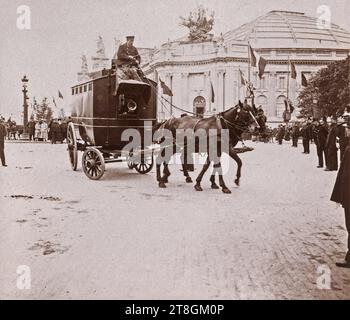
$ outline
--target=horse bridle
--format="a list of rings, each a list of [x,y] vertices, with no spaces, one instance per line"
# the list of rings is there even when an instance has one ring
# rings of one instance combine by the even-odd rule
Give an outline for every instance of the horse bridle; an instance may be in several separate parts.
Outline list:
[[[245,131],[248,126],[249,126],[249,122],[247,121],[240,121],[242,122],[242,126],[235,123],[233,123],[228,120],[224,118],[223,113],[225,112],[223,112],[219,114],[219,118],[223,120],[226,124],[234,129],[236,129],[236,128],[242,131]],[[259,125],[256,119],[253,115],[251,111],[249,111],[250,116],[254,119],[255,123],[258,125],[259,128]],[[237,114],[235,120],[237,120],[238,115]],[[238,108],[237,106],[236,108]]]

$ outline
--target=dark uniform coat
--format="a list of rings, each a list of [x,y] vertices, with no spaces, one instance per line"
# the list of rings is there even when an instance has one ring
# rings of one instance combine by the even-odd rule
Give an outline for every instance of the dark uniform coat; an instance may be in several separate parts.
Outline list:
[[[292,128],[292,134],[291,132],[292,136],[293,146],[296,147],[298,146],[298,142],[300,134],[300,130],[299,126],[295,125]]]
[[[52,143],[56,143],[57,141],[61,141],[61,130],[60,126],[58,122],[53,122],[51,126],[50,133],[51,131]]]
[[[323,168],[324,162],[324,154],[326,157],[325,150],[326,142],[328,134],[328,130],[325,125],[320,125],[318,126],[314,126],[313,135],[314,141],[317,149],[317,153],[319,160],[319,166]]]
[[[307,124],[303,126],[300,133],[303,139],[304,153],[309,153],[310,151],[310,141],[312,138],[312,126],[311,124]]]
[[[337,177],[336,181],[331,198],[331,201],[342,204],[343,208],[350,208],[350,146],[348,146],[345,151],[343,161],[341,164]]]
[[[286,127],[282,126],[278,128],[277,133],[276,139],[278,140],[279,144],[282,144],[283,139],[285,135],[285,128]]]
[[[140,65],[141,61],[141,58],[138,52],[137,48],[136,48],[133,46],[127,46],[127,42],[119,47],[117,55],[117,66],[132,65],[134,65],[134,60],[129,57],[129,56],[133,56],[138,62]]]
[[[326,155],[326,164],[328,169],[334,171],[338,170],[338,159],[336,142],[337,140],[337,135],[336,133],[337,127],[336,125],[332,125],[329,131],[327,138],[325,147]]]
[[[339,139],[340,153],[340,159],[342,159],[344,155],[345,151],[346,148],[349,143],[349,139],[346,135],[345,131],[346,131],[345,127],[341,125],[340,125],[338,126],[337,127],[336,134]]]
[[[345,150],[343,159],[341,163],[340,167],[331,197],[331,201],[339,203],[344,207],[345,219],[346,228],[348,233],[348,251],[346,255],[345,260],[350,263],[350,145]]]
[[[0,158],[3,166],[4,165],[6,164],[5,160],[4,147],[4,140],[7,135],[7,131],[5,125],[2,123],[0,123]]]

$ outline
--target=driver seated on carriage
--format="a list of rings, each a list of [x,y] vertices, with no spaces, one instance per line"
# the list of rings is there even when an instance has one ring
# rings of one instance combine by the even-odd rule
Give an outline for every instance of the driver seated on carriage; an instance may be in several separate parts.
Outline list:
[[[142,82],[143,75],[139,65],[141,62],[141,58],[136,47],[133,46],[135,36],[127,36],[126,38],[127,42],[121,45],[120,46],[117,53],[117,59],[113,61],[114,67],[117,67],[116,73],[119,80],[136,80]]]

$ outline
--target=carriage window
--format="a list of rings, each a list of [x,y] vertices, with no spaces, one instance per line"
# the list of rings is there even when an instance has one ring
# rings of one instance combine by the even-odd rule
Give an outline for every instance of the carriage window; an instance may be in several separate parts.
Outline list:
[[[88,88],[89,91],[92,91],[92,83],[89,83]]]
[[[72,89],[72,94],[73,96],[75,91],[73,87]]]
[[[80,86],[79,89],[79,93],[82,93],[82,86]]]
[[[84,92],[87,92],[87,85],[84,85]]]
[[[75,90],[75,94],[78,94],[78,87],[76,87]]]

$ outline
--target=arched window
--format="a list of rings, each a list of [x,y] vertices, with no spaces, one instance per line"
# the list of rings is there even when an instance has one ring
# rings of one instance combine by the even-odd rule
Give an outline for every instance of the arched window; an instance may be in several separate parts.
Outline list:
[[[267,115],[267,97],[263,95],[261,95],[257,97],[255,105],[256,104],[257,109],[261,105],[263,110],[264,110],[265,115]]]
[[[276,115],[278,118],[283,119],[283,113],[285,110],[285,103],[286,97],[283,95],[282,95],[278,97],[276,103]]]

